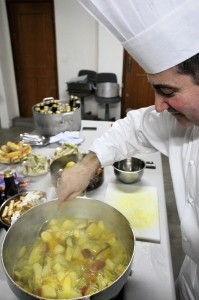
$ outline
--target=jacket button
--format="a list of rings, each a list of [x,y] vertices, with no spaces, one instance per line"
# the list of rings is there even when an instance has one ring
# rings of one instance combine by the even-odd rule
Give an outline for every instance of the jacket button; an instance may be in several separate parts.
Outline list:
[[[194,166],[195,164],[194,160],[190,160],[189,163],[192,167],[193,164]]]
[[[190,197],[189,199],[188,197],[188,201],[191,205],[194,201],[194,199]]]

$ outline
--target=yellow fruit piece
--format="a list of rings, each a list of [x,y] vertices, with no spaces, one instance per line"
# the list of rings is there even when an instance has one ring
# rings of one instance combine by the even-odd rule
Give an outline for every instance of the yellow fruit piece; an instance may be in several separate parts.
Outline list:
[[[65,166],[64,169],[65,171],[67,168],[72,166],[76,164],[74,161],[70,161],[67,163],[66,164]]]

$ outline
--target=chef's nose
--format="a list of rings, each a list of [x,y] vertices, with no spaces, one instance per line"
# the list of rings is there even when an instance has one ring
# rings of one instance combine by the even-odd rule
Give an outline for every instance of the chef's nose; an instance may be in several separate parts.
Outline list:
[[[167,102],[166,102],[164,97],[160,95],[157,95],[155,92],[155,108],[157,112],[163,112],[163,111],[168,109],[169,106]]]

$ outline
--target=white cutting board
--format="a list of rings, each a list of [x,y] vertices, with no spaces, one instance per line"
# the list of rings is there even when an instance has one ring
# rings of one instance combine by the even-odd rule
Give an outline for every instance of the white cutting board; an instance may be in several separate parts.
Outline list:
[[[105,202],[109,204],[119,210],[128,220],[132,226],[136,238],[146,241],[159,243],[160,241],[159,211],[158,204],[157,187],[142,186],[138,186],[125,184],[113,183],[109,183],[108,186],[105,197]]]

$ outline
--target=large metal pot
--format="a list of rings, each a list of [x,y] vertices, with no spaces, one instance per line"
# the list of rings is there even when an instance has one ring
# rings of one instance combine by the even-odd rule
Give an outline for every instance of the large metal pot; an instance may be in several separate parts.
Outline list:
[[[102,83],[98,83],[96,86],[96,96],[106,98],[113,98],[119,96],[119,84],[111,82],[104,82]]]
[[[130,225],[126,218],[117,210],[111,206],[101,201],[80,197],[73,200],[64,202],[59,210],[57,212],[57,200],[53,200],[39,205],[31,209],[25,213],[11,226],[6,235],[3,242],[1,255],[3,268],[10,287],[16,296],[20,299],[28,300],[43,299],[48,299],[36,296],[22,289],[13,279],[13,268],[17,259],[16,254],[21,245],[24,240],[28,243],[38,236],[39,229],[45,220],[50,220],[53,216],[53,211],[56,211],[56,218],[72,216],[79,218],[92,218],[97,220],[101,219],[116,233],[123,243],[129,256],[129,263],[125,270],[117,280],[108,287],[97,293],[87,296],[83,296],[81,299],[90,300],[88,299],[97,300],[104,299],[108,300],[114,298],[120,291],[126,282],[131,270],[134,253],[135,241],[134,234]],[[71,298],[76,299],[81,300],[78,298]]]
[[[69,112],[65,112],[58,114],[40,114],[42,113],[36,111],[35,109],[36,105],[35,104],[32,108],[34,122],[36,131],[41,135],[46,136],[53,136],[61,132],[68,131],[79,131],[81,128],[81,110],[82,109],[78,108],[74,111]]]

